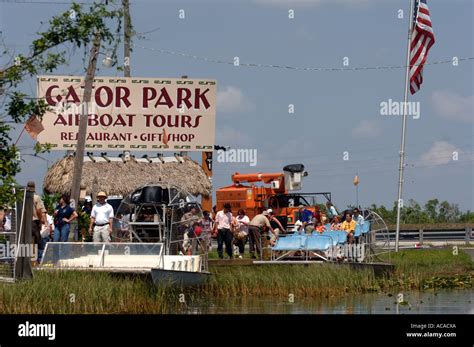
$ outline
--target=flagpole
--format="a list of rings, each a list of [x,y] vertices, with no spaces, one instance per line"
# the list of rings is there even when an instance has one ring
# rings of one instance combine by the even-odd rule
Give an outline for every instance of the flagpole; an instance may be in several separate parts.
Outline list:
[[[356,207],[358,208],[359,205],[358,200],[358,184],[356,187]]]
[[[401,206],[402,202],[403,179],[405,148],[406,129],[407,113],[407,105],[409,84],[410,62],[410,49],[411,39],[413,27],[413,18],[414,0],[410,0],[409,22],[408,41],[407,45],[406,64],[405,87],[403,109],[403,114],[402,131],[401,140],[400,155],[399,176],[398,189],[397,208],[396,231],[395,251],[398,252],[399,250],[400,219]]]
[[[356,208],[360,207],[359,206],[358,199],[358,183],[356,186]],[[358,177],[358,173],[356,173],[357,178]]]

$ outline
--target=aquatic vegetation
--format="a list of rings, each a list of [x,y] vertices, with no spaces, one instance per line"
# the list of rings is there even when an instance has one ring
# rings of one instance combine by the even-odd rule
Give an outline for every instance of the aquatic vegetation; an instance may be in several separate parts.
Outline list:
[[[327,264],[307,265],[211,266],[209,271],[213,274],[207,284],[200,288],[184,289],[169,287],[155,287],[149,278],[141,276],[121,276],[104,273],[71,271],[55,272],[35,271],[35,280],[12,284],[0,283],[0,313],[56,314],[77,313],[186,313],[190,303],[205,302],[212,298],[238,298],[267,297],[288,299],[291,295],[301,298],[316,298],[324,300],[362,293],[384,293],[389,297],[394,296],[401,290],[426,290],[446,288],[461,289],[472,288],[473,264],[469,257],[460,251],[458,256],[453,256],[450,250],[412,250],[390,255],[395,268],[393,274],[377,277],[371,269],[353,269],[342,264]]]

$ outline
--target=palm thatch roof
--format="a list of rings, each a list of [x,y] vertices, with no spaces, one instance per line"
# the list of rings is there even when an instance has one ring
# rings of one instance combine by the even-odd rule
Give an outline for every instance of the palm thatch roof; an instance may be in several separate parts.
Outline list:
[[[92,158],[86,157],[84,161],[81,185],[86,186],[86,195],[92,195],[93,183],[96,177],[98,190],[104,191],[109,195],[119,195],[126,196],[138,188],[146,184],[166,184],[175,185],[196,196],[200,194],[207,197],[211,194],[211,185],[207,176],[199,164],[187,157],[166,157],[161,159],[153,158],[153,160],[143,159],[124,161],[119,158]],[[70,193],[72,182],[74,163],[74,157],[66,157],[56,162],[48,171],[43,183],[43,188],[46,193]]]

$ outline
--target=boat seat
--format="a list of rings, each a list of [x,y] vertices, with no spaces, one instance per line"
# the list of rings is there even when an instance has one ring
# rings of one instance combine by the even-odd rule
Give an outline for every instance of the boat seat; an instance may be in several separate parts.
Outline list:
[[[314,235],[307,237],[307,239],[305,249],[309,251],[324,251],[328,250],[331,246],[333,242],[331,237],[327,235]]]
[[[280,237],[274,247],[272,247],[272,250],[277,251],[295,251],[304,249],[305,247],[307,236],[305,235],[293,235],[289,237]]]
[[[356,224],[356,225],[354,233],[354,237],[358,237],[361,236],[361,235],[363,231],[363,226],[359,224]]]
[[[371,225],[370,221],[365,221],[362,227],[362,233],[364,234],[370,231],[370,223]]]
[[[328,232],[324,232],[323,235],[326,235],[331,237],[333,241],[333,245],[335,246],[339,244],[343,244],[347,242],[347,233],[344,231],[330,231]]]

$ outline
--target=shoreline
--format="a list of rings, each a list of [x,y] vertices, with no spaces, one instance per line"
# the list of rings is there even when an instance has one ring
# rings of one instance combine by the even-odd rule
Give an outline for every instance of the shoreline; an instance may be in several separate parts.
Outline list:
[[[367,269],[355,270],[335,264],[319,264],[315,266],[296,265],[246,266],[210,266],[210,270],[213,274],[207,284],[199,288],[186,288],[154,287],[152,283],[141,276],[122,276],[103,273],[91,273],[74,271],[52,272],[36,271],[34,280],[0,285],[0,313],[43,314],[73,313],[77,314],[150,313],[180,313],[184,309],[179,295],[184,295],[188,303],[202,301],[211,298],[260,297],[286,297],[290,294],[302,297],[327,299],[365,293],[371,293],[383,295],[394,295],[401,291],[425,291],[443,289],[473,289],[474,266],[470,256],[463,252],[454,256],[450,250],[410,250],[390,255],[395,268],[391,275],[375,276],[374,272]]]

